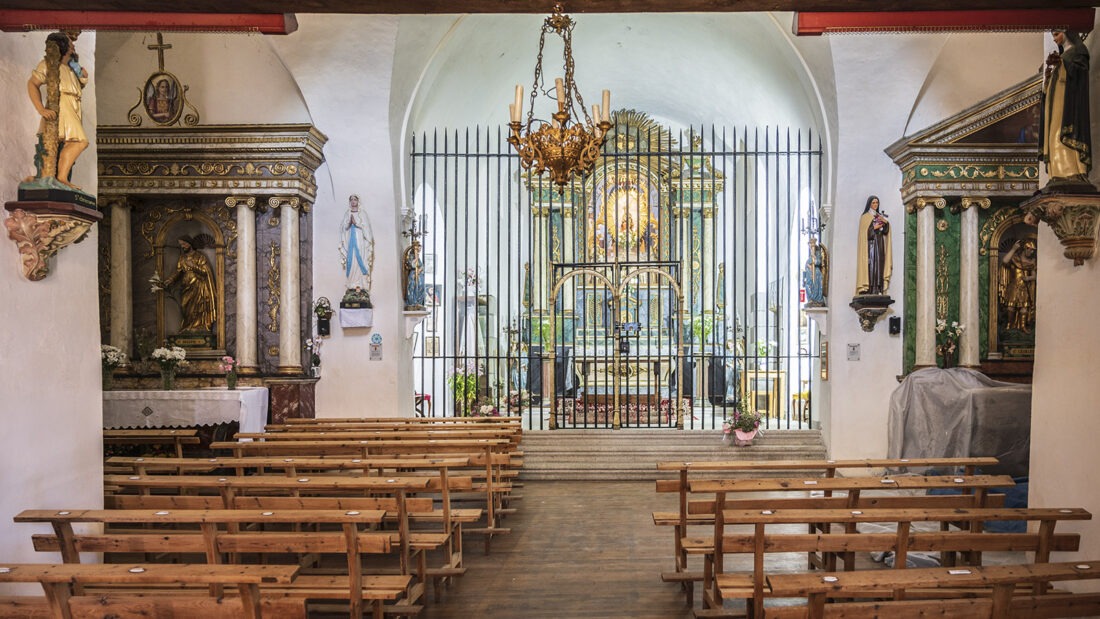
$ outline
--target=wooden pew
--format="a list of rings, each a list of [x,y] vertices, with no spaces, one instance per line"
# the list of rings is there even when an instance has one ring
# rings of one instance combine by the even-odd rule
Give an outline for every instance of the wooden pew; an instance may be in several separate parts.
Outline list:
[[[196,429],[190,428],[166,429],[103,429],[103,441],[105,445],[173,445],[176,457],[183,457],[183,444],[192,445],[199,444],[201,440]]]
[[[93,617],[147,617],[200,616],[211,619],[224,619],[274,617],[289,619],[306,619],[305,601],[268,595],[260,586],[292,584],[298,572],[298,566],[270,565],[247,565],[127,564],[123,565],[37,564],[0,564],[0,583],[41,583],[46,597],[24,597],[21,602],[9,602],[12,598],[0,598],[0,617],[51,617],[62,619]],[[236,588],[240,596],[232,598],[214,598],[204,589],[172,589],[169,595],[157,595],[157,586],[198,584]],[[142,587],[141,595],[112,594],[80,595],[78,590],[85,585],[125,585]]]
[[[221,510],[27,510],[16,516],[15,522],[50,523],[55,533],[31,536],[36,550],[60,552],[66,564],[80,563],[80,552],[147,553],[169,553],[176,556],[203,556],[209,565],[247,553],[264,555],[290,553],[300,555],[338,553],[346,556],[346,565],[340,575],[308,575],[299,577],[294,583],[264,588],[266,593],[299,598],[348,600],[352,617],[362,617],[364,601],[371,601],[374,617],[382,617],[384,601],[402,600],[402,608],[395,609],[405,614],[415,614],[420,608],[414,605],[423,590],[423,583],[414,583],[407,571],[397,575],[365,575],[360,558],[365,554],[386,554],[394,547],[389,532],[359,530],[363,525],[379,525],[385,516],[383,511],[274,509],[266,511],[230,509]],[[73,523],[98,523],[115,527],[126,525],[146,528],[112,530],[102,533],[76,534]],[[340,530],[302,532],[301,525],[336,525]],[[240,530],[243,525],[281,526],[286,530]],[[185,525],[198,526],[198,530],[178,528]]]
[[[762,616],[765,591],[765,558],[767,554],[787,552],[843,553],[891,551],[895,553],[895,567],[903,569],[909,551],[966,553],[992,551],[1025,551],[1034,553],[1036,563],[1048,562],[1051,551],[1076,551],[1081,540],[1078,534],[1055,534],[1055,525],[1061,520],[1091,520],[1091,514],[1083,509],[1017,509],[995,508],[951,509],[825,509],[756,510],[724,509],[719,496],[719,510],[716,515],[713,554],[706,558],[704,570],[704,608],[721,609],[723,599],[748,598],[755,617]],[[990,533],[982,531],[982,523],[990,520],[1011,520],[1038,523],[1038,530],[1031,533]],[[812,534],[768,531],[768,526],[833,522],[844,527],[840,531],[827,530]],[[753,556],[753,567],[750,573],[729,573],[724,570],[725,554],[746,553]],[[862,523],[887,523],[897,528],[894,533],[860,533],[855,527]],[[913,530],[912,523],[934,523],[961,526],[962,530],[926,532]],[[728,525],[751,525],[753,533],[730,533],[724,528]]]
[[[803,606],[766,607],[764,617],[780,619],[820,619],[829,617],[868,618],[887,616],[894,618],[941,616],[972,618],[1100,616],[1100,593],[1050,593],[1045,591],[1046,583],[1074,581],[1100,578],[1100,559],[1074,562],[981,566],[962,568],[914,568],[902,570],[869,570],[856,572],[768,575],[768,587],[771,597],[806,597],[809,603]],[[986,597],[961,598],[936,596],[936,589],[954,589],[987,590]],[[891,601],[825,603],[829,597],[850,598],[869,593],[895,600]],[[921,599],[910,599],[905,593],[919,589]],[[1025,587],[1033,589],[1031,594],[1019,594]]]
[[[422,457],[461,454],[484,463],[485,471],[484,485],[473,489],[480,490],[485,504],[486,526],[465,529],[469,532],[485,535],[485,554],[489,553],[492,536],[509,533],[511,529],[501,526],[500,519],[512,510],[504,505],[512,488],[510,482],[504,481],[503,472],[496,455],[505,454],[513,456],[519,453],[508,439],[407,439],[409,440],[309,441],[220,442],[210,445],[214,449],[228,449],[235,457],[259,455],[274,456],[355,456],[365,459],[374,456],[403,456]]]
[[[673,526],[675,561],[675,573],[667,574],[666,581],[685,582],[682,573],[687,572],[687,555],[680,546],[680,540],[687,535],[689,525],[713,525],[713,503],[693,505],[689,504],[689,484],[692,474],[705,474],[707,479],[716,479],[716,475],[759,477],[766,473],[802,472],[806,474],[819,474],[826,478],[834,478],[839,470],[902,469],[961,469],[964,475],[973,475],[979,468],[994,466],[999,460],[991,457],[970,457],[966,458],[876,459],[826,460],[724,461],[664,461],[657,464],[658,471],[676,473],[676,479],[656,480],[657,493],[678,493],[678,512],[653,511],[653,520],[657,526]],[[956,503],[956,499],[943,499],[946,504]],[[688,575],[687,582],[695,579]]]

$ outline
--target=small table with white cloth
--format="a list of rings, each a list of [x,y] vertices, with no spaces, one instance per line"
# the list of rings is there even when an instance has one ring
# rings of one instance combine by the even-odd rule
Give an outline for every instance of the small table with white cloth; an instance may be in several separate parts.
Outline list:
[[[240,389],[154,390],[125,390],[104,392],[103,427],[108,429],[131,428],[186,427],[239,422],[239,432],[262,432],[267,422],[268,412],[268,389],[264,387],[245,387]]]

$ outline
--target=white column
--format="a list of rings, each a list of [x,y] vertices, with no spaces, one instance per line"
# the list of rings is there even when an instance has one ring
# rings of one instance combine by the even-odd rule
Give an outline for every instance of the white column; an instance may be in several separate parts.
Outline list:
[[[714,251],[702,251],[703,262],[701,266],[702,272],[702,306],[704,314],[712,314],[715,306],[715,276]],[[711,243],[715,243],[714,228],[714,206],[703,206],[702,211],[702,237],[699,241],[703,247],[711,247]],[[688,264],[692,263],[689,259]]]
[[[301,315],[300,306],[299,213],[299,200],[294,198],[271,197],[269,201],[269,207],[280,209],[280,292],[279,337],[279,361],[278,374],[297,375],[302,373],[301,354],[304,342],[300,329]]]
[[[577,249],[574,239],[575,232],[574,211],[573,204],[563,202],[559,204],[562,215],[561,261],[566,263],[575,262],[577,258]],[[575,315],[576,308],[574,306],[576,295],[576,279],[570,279],[561,290],[563,301],[563,315]],[[552,276],[550,284],[551,286],[555,283]]]
[[[988,209],[991,201],[987,198],[963,197],[961,202],[960,267],[960,296],[959,323],[965,327],[960,338],[960,365],[964,367],[976,367],[980,366],[979,343],[980,314],[979,295],[979,271],[978,208]]]
[[[532,241],[531,301],[533,310],[540,312],[549,310],[546,299],[549,293],[550,263],[549,249],[551,244],[551,235],[549,209],[541,204],[532,204],[531,213],[535,238]]]
[[[235,325],[236,345],[235,355],[242,372],[255,372],[258,368],[258,342],[256,238],[255,197],[230,197],[225,200],[227,207],[236,209],[237,238],[236,309],[236,321]]]
[[[943,198],[930,197],[917,199],[911,209],[915,209],[917,218],[916,292],[915,359],[915,367],[936,367],[935,340],[935,280],[934,257],[934,215],[931,207],[942,209],[947,204]]]
[[[109,199],[111,219],[110,224],[110,318],[110,343],[131,357],[135,351],[131,350],[133,329],[131,263],[132,259],[130,237],[131,220],[129,205],[124,197]]]

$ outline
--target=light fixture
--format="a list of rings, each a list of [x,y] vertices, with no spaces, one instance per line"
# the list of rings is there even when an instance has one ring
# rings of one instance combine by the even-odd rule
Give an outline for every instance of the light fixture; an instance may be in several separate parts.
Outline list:
[[[563,12],[560,3],[546,19],[542,27],[532,89],[530,95],[531,105],[524,123],[522,110],[523,89],[521,85],[516,86],[514,103],[509,105],[511,134],[508,140],[520,155],[522,167],[540,175],[548,171],[560,194],[575,175],[582,176],[591,171],[600,155],[600,151],[610,128],[610,91],[602,90],[602,104],[592,105],[593,116],[590,117],[574,81],[574,62],[572,54],[572,32],[575,22]],[[549,93],[543,89],[543,52],[546,35],[552,31],[563,39],[564,78],[555,79],[557,109],[550,122],[534,117],[535,102],[540,90],[549,99]],[[573,118],[580,119],[575,107],[579,107],[585,123],[570,124]]]

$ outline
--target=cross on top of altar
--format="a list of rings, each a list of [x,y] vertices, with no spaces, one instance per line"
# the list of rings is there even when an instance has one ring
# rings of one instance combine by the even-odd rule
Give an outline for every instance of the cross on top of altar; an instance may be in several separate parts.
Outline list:
[[[156,35],[158,43],[146,46],[148,49],[156,51],[158,56],[158,70],[164,72],[164,51],[172,48],[172,45],[164,43],[162,33],[158,32]]]

